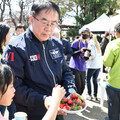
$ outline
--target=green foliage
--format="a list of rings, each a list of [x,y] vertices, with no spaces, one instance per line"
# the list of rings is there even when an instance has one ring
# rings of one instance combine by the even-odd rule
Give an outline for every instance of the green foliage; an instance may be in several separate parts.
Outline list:
[[[119,1],[111,0],[52,0],[55,2],[59,5],[61,12],[61,16],[60,23],[62,24],[63,19],[67,16],[68,16],[68,13],[72,11],[73,12],[75,13],[74,17],[73,14],[70,16],[75,18],[76,21],[75,26],[73,29],[69,29],[67,33],[67,35],[74,37],[79,34],[78,33],[79,29],[86,24],[90,23],[91,22],[96,19],[104,13],[106,13],[108,16],[111,15],[115,14],[116,11],[120,6],[117,2]]]
[[[74,28],[73,29],[69,29],[67,32],[67,35],[73,37],[73,39],[76,35],[80,34],[78,32],[81,27],[82,26],[74,26]]]

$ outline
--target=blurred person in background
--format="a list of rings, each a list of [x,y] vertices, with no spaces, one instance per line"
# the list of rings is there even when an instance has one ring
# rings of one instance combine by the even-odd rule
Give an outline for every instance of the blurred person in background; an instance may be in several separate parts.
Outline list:
[[[74,76],[75,76],[75,84],[77,88],[77,94],[78,92],[81,96],[85,88],[85,84],[86,70],[86,61],[84,59],[84,50],[87,48],[88,44],[86,40],[89,38],[90,38],[90,30],[88,29],[83,29],[80,34],[80,38],[75,40],[75,42],[74,40],[71,46],[74,52],[73,53],[72,58],[71,56],[69,67],[70,67],[72,71]]]
[[[53,36],[61,40],[63,47],[64,56],[67,63],[69,66],[69,62],[71,57],[73,53],[73,51],[70,44],[69,40],[65,39],[63,35],[63,38],[60,34],[60,29],[56,28],[55,29],[52,36]]]
[[[60,34],[60,30],[56,27],[52,35],[53,36],[56,38],[58,38],[60,41],[61,35]]]
[[[100,46],[98,40],[97,42],[97,38],[92,32],[90,35],[90,39],[88,39],[88,48],[86,49],[90,50],[90,54],[89,59],[87,61],[87,65],[86,63],[87,67],[87,86],[88,94],[87,99],[88,99],[92,100],[94,96],[94,100],[96,101],[98,100],[97,96],[98,90],[98,84],[97,80],[100,70],[100,69],[102,65],[102,59]],[[93,96],[92,95],[91,83],[91,79],[92,77],[93,87],[94,89]],[[88,52],[89,52],[89,51],[85,51]]]
[[[104,36],[101,43],[101,47],[102,55],[103,56],[107,45],[110,41],[110,35],[112,35],[108,32],[105,33],[105,38]],[[103,71],[102,69],[103,73],[107,73],[109,72],[105,69],[107,69],[103,64]]]
[[[110,33],[108,32],[106,32],[104,37],[103,38],[101,43],[101,47],[102,55],[104,55],[105,49],[107,45],[110,41]]]
[[[116,40],[114,40],[108,43],[107,47],[106,47],[103,59],[103,64],[106,66],[104,67],[109,67],[111,68],[109,72],[108,77],[106,88],[108,99],[108,116],[109,120],[120,120],[120,66],[119,68],[120,62],[120,23],[119,23],[115,25],[114,30],[116,38]]]
[[[18,23],[15,29],[15,32],[17,36],[23,33],[24,31],[25,33],[25,26],[24,25],[19,23],[19,25]]]
[[[63,46],[63,50],[65,59],[68,65],[69,65],[70,59],[73,53],[73,51],[71,47],[70,41],[66,39],[65,38],[66,35],[64,33],[62,37],[61,35],[61,39]]]

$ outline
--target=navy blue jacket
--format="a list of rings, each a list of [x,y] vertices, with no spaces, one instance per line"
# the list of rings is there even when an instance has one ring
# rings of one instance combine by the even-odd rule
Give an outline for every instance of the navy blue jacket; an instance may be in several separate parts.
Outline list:
[[[63,50],[64,53],[67,57],[66,61],[70,61],[70,59],[73,53],[73,51],[70,44],[69,40],[63,39],[62,38]]]
[[[10,41],[6,47],[2,56],[2,63],[5,63],[9,65],[13,68],[15,75],[15,81],[14,85],[16,89],[15,97],[14,100],[16,104],[17,110],[18,111],[23,111],[27,113],[29,115],[34,115],[41,116],[41,119],[42,118],[46,111],[44,104],[44,99],[45,95],[49,96],[50,95],[55,84],[61,84],[66,90],[67,91],[71,88],[75,88],[74,80],[71,72],[69,67],[67,66],[63,55],[63,51],[62,44],[57,41],[57,39],[50,37],[46,42],[42,43],[37,39],[31,31],[29,28],[28,31],[21,35]]]

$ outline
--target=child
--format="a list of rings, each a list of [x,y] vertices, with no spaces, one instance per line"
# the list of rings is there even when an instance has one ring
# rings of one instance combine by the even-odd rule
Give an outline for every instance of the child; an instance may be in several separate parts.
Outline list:
[[[8,65],[2,64],[0,66],[0,105],[9,106],[13,100],[14,94],[15,96],[15,90],[13,85],[14,79],[14,75],[11,69]],[[57,87],[53,88],[52,95],[52,101],[49,108],[47,112],[43,118],[43,120],[49,119],[50,120],[55,120],[58,108],[59,105],[61,100],[66,93],[64,88],[59,85]],[[2,116],[0,112],[0,120],[8,120]]]
[[[9,106],[13,100],[13,98],[15,94],[15,90],[13,86],[14,76],[14,75],[11,69],[8,65],[3,65],[5,64],[2,65],[1,63],[0,68],[0,105]],[[0,120],[7,120],[3,118],[0,112]]]

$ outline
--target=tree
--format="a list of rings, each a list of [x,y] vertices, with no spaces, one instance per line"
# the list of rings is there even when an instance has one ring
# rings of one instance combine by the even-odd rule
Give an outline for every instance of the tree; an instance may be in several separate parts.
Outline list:
[[[67,13],[72,10],[71,7],[72,9],[72,5],[70,0],[52,0],[59,6],[61,14],[60,17],[60,21],[59,21],[61,25],[63,21],[66,16],[68,16],[68,14]]]
[[[15,3],[17,7],[18,5],[18,10],[16,11],[13,9],[11,8],[13,7],[12,4],[13,0],[7,0],[7,5],[9,8],[9,14],[10,18],[16,27],[17,22],[18,23],[21,23],[25,25],[27,28],[29,25],[29,12],[27,11],[30,11],[31,4],[36,1],[34,0],[15,0],[17,1],[13,4],[15,5]]]
[[[16,26],[16,24],[15,17],[13,17],[11,5],[11,0],[7,0],[7,4],[9,8],[9,14],[11,19],[15,26]]]
[[[0,9],[1,13],[0,17],[0,21],[3,21],[3,17],[5,10],[5,8],[6,0],[1,0],[0,5]]]
[[[75,17],[75,18],[77,22],[76,23],[78,24],[74,25],[78,27],[79,28],[80,28],[86,24],[87,24],[98,18],[98,17],[104,13],[106,13],[108,16],[111,15],[115,14],[117,8],[119,8],[118,3],[117,5],[117,1],[111,0],[73,0],[73,1],[76,5],[77,6],[76,8],[80,9],[80,12],[77,13]],[[73,31],[76,31],[76,27],[74,28],[71,30],[69,30],[68,34],[71,35],[74,33]],[[77,32],[76,36],[78,34],[78,30]],[[76,35],[74,34],[73,38]],[[71,32],[72,34],[70,34]]]

